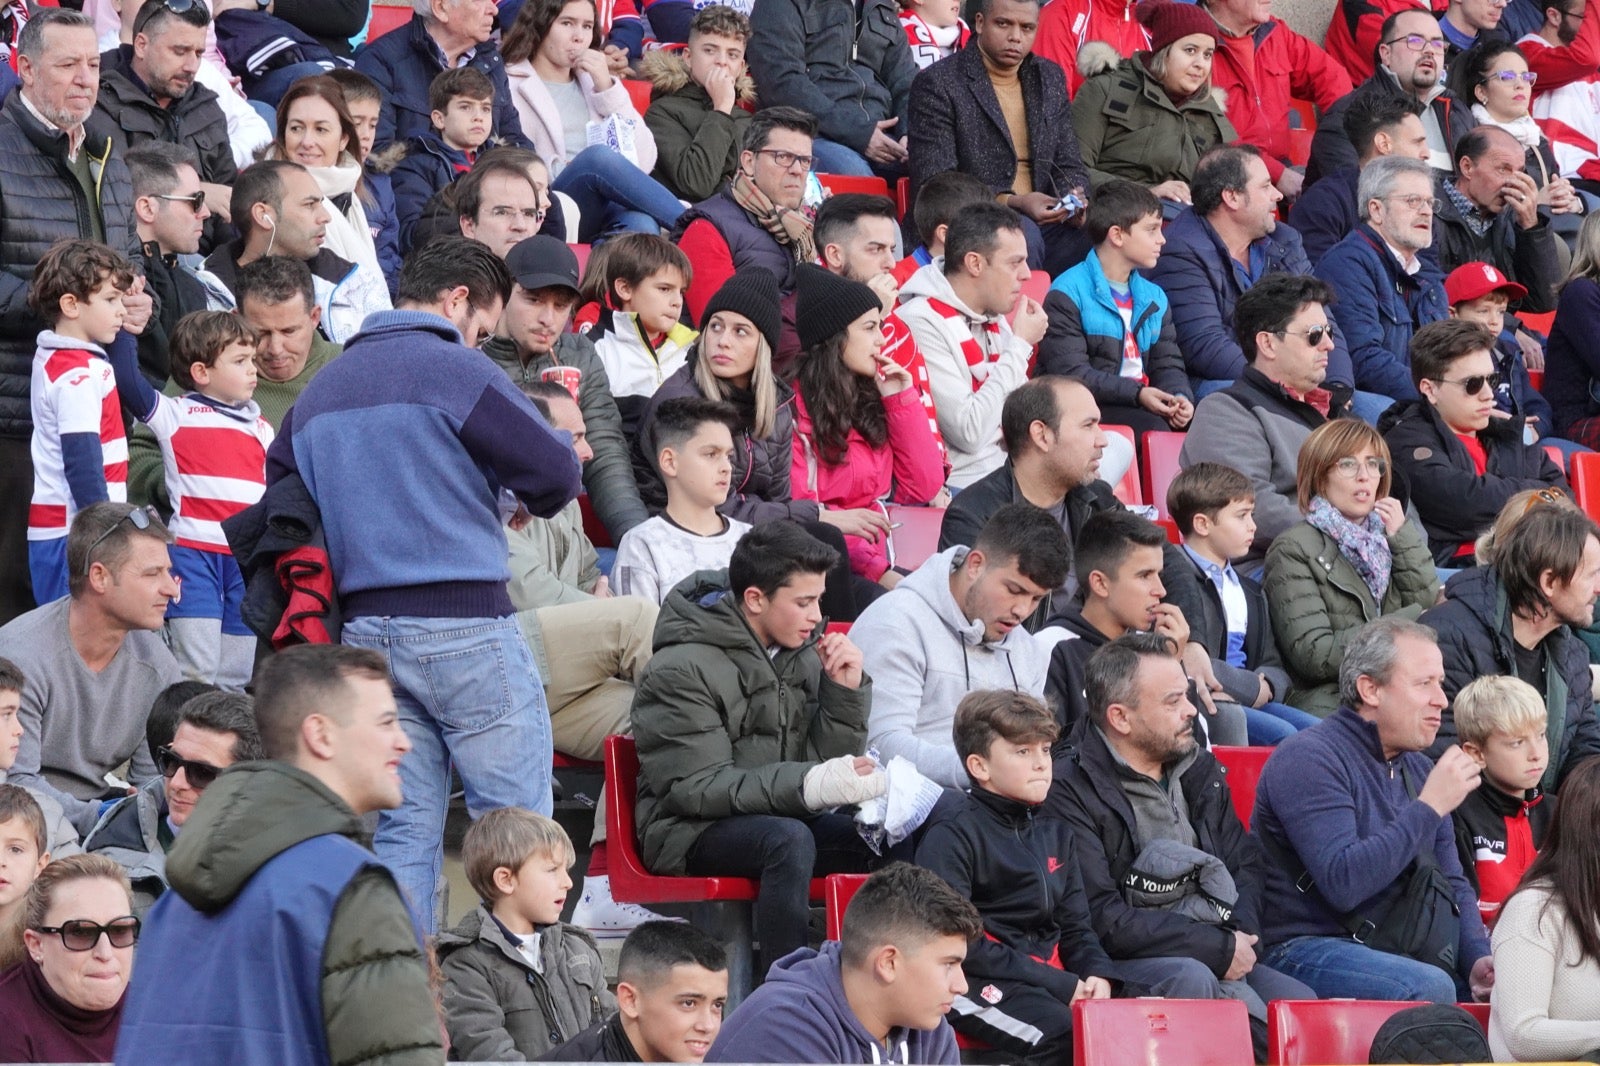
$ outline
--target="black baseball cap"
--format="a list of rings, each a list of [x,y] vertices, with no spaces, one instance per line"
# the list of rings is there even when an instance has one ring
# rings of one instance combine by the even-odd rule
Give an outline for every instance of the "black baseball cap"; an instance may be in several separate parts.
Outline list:
[[[522,240],[510,249],[506,256],[506,264],[515,282],[525,289],[531,290],[558,287],[579,291],[579,269],[576,255],[566,243],[550,235],[540,234]]]

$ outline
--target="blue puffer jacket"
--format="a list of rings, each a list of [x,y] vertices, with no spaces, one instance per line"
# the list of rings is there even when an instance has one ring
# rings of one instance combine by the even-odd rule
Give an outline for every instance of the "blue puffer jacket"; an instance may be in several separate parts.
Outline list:
[[[1189,209],[1180,214],[1165,230],[1166,244],[1151,277],[1168,295],[1178,339],[1190,377],[1196,380],[1232,380],[1240,377],[1246,365],[1244,353],[1233,335],[1232,320],[1236,300],[1244,291],[1223,242],[1209,223]],[[1281,222],[1266,240],[1267,273],[1311,274],[1312,270],[1298,232]],[[1343,337],[1335,323],[1335,348],[1330,352],[1325,385],[1351,387],[1354,381],[1350,357]]]
[[[422,16],[416,14],[404,30],[385,34],[365,47],[357,57],[356,69],[376,81],[383,94],[375,145],[377,149],[430,131],[431,127],[428,88],[433,78],[444,70],[444,56],[426,30]],[[523,133],[512,99],[503,59],[493,41],[477,45],[469,63],[489,76],[495,89],[495,113],[491,138],[522,147],[534,147]]]
[[[1409,366],[1409,346],[1415,328],[1450,317],[1442,276],[1426,255],[1419,256],[1420,268],[1416,274],[1407,274],[1379,234],[1364,222],[1323,255],[1314,272],[1334,289],[1339,298],[1328,310],[1345,337],[1358,389],[1402,400],[1418,399]]]
[[[364,175],[371,202],[363,202],[363,208],[376,245],[377,257],[392,298],[396,292],[398,277],[403,260],[400,243],[400,226],[391,174],[375,170],[369,163]]]
[[[394,205],[399,222],[401,246],[408,249],[412,246],[412,231],[430,199],[442,189],[451,184],[471,163],[465,152],[449,148],[437,133],[431,132],[410,138],[405,142],[406,154],[395,164],[391,173]]]

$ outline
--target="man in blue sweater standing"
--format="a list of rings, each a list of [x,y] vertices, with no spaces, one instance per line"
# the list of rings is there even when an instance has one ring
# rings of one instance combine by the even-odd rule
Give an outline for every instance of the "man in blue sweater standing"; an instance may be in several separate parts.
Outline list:
[[[1432,764],[1422,752],[1432,744],[1446,707],[1443,660],[1432,629],[1391,615],[1364,626],[1349,643],[1340,671],[1341,708],[1323,722],[1284,741],[1267,762],[1257,789],[1253,828],[1265,851],[1268,867],[1263,905],[1264,963],[1311,986],[1320,997],[1451,1002],[1468,997],[1487,1002],[1494,977],[1489,941],[1454,848],[1451,813],[1479,784],[1479,766],[1456,745]]]
[[[516,623],[507,589],[507,547],[499,501],[508,489],[518,504],[512,523],[556,515],[579,492],[580,466],[567,435],[551,429],[493,362],[469,347],[493,329],[512,286],[507,267],[484,244],[465,238],[444,238],[408,258],[400,276],[395,310],[370,314],[339,358],[318,374],[286,417],[268,456],[268,483],[298,473],[318,506],[343,617],[342,643],[378,650],[387,659],[404,728],[415,750],[401,764],[404,804],[381,814],[374,847],[395,874],[421,927],[434,932],[451,765],[461,775],[471,816],[511,804],[550,814],[551,728],[536,666]]]

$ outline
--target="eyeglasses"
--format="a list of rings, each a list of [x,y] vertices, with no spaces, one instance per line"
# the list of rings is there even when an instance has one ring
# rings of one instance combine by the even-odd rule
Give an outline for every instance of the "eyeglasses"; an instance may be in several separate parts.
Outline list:
[[[1394,195],[1383,199],[1387,202],[1399,203],[1413,211],[1419,211],[1425,208],[1431,213],[1436,214],[1440,213],[1445,205],[1443,200],[1433,197],[1420,194],[1408,194],[1406,195]]]
[[[491,207],[489,214],[492,218],[503,221],[508,221],[520,218],[536,227],[541,226],[547,214],[543,210],[531,209],[522,209],[505,205]]]
[[[1378,457],[1371,457],[1363,461],[1354,457],[1345,457],[1337,461],[1332,469],[1341,476],[1347,479],[1356,479],[1363,471],[1375,477],[1381,478],[1387,473],[1388,462]]]
[[[1487,84],[1492,81],[1499,81],[1503,83],[1512,83],[1519,80],[1530,87],[1538,81],[1538,73],[1531,71],[1516,71],[1506,70],[1488,73],[1483,80],[1483,84]]]
[[[1332,327],[1326,323],[1310,327],[1304,331],[1288,330],[1277,331],[1280,336],[1294,335],[1304,337],[1309,346],[1316,347],[1331,335]]]
[[[202,190],[189,195],[163,194],[155,194],[155,198],[166,201],[188,204],[191,209],[197,214],[204,208],[206,200],[206,193]]]
[[[198,792],[205,790],[224,769],[205,762],[186,759],[177,754],[169,745],[158,748],[156,755],[157,766],[162,776],[169,781],[174,778],[179,769],[184,770],[189,786]]]
[[[134,946],[138,940],[141,928],[141,920],[135,916],[129,915],[114,919],[104,925],[81,919],[68,921],[58,926],[45,926],[33,927],[36,933],[58,935],[67,951],[87,952],[95,947],[102,935],[106,936],[112,948],[126,948]]]
[[[1420,52],[1425,48],[1441,52],[1445,51],[1446,43],[1443,37],[1436,37],[1426,38],[1418,34],[1411,34],[1403,37],[1393,39],[1381,43],[1389,45],[1403,42],[1409,51]]]
[[[804,170],[808,171],[812,169],[814,157],[810,155],[800,155],[782,150],[766,149],[760,149],[754,154],[761,155],[768,155],[779,168],[785,170],[791,169],[798,163]]]
[[[137,530],[143,532],[151,528],[152,516],[148,508],[135,508],[104,531],[91,544],[85,555],[84,567],[81,576],[88,577],[96,549],[121,526],[124,521],[128,522]]]
[[[205,4],[205,0],[162,0],[161,4],[144,7],[134,22],[133,31],[136,36],[163,10],[175,16],[183,17],[198,9],[209,11]]]
[[[1484,375],[1474,375],[1458,380],[1453,380],[1440,378],[1435,380],[1442,384],[1448,384],[1460,386],[1469,395],[1476,395],[1481,392],[1485,385],[1489,386],[1491,390],[1499,386],[1501,379],[1497,372]]]

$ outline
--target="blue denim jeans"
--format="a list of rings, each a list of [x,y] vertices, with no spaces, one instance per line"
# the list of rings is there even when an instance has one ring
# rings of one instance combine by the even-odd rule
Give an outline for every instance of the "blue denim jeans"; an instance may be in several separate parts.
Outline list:
[[[603,146],[590,146],[566,164],[552,182],[553,188],[572,197],[580,210],[579,241],[586,243],[615,232],[644,232],[654,234],[671,228],[685,208],[672,193],[617,152]]]
[[[848,146],[819,137],[813,141],[814,169],[817,173],[869,177],[874,175],[872,164],[864,157]]]
[[[1251,746],[1274,746],[1294,733],[1317,724],[1320,719],[1300,709],[1274,701],[1270,701],[1257,708],[1246,709],[1247,730]]]
[[[513,618],[360,617],[344,622],[343,644],[374,649],[387,659],[402,726],[413,746],[399,766],[404,800],[399,808],[381,812],[374,840],[375,851],[393,870],[417,922],[428,934],[436,931],[443,846],[452,764],[463,782],[469,815],[474,818],[502,806],[521,806],[549,816],[553,807],[551,778],[552,744],[550,720],[536,664]]]
[[[1457,1003],[1458,985],[1455,976],[1436,966],[1399,955],[1374,950],[1345,937],[1300,936],[1269,947],[1260,960],[1267,965],[1310,986],[1320,998],[1344,998],[1445,1003]]]

